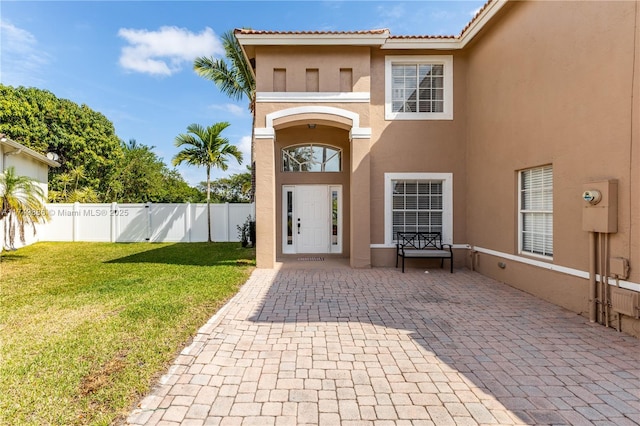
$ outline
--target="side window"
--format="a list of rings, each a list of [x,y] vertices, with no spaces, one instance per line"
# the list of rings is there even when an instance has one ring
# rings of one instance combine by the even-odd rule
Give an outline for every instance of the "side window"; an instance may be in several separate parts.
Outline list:
[[[553,170],[551,165],[519,171],[519,247],[520,253],[548,257],[553,257]]]

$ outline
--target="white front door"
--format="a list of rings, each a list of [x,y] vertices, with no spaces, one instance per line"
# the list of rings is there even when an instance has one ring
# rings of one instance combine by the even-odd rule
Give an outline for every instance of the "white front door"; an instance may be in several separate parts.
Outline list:
[[[296,188],[297,204],[296,230],[297,234],[297,252],[304,253],[325,253],[329,251],[329,225],[328,190],[327,186],[300,186]]]
[[[283,253],[341,253],[341,187],[324,185],[283,186]]]

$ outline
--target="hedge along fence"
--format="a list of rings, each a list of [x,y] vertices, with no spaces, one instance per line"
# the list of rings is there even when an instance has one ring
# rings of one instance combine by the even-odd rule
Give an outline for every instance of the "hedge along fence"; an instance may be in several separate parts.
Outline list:
[[[51,218],[47,224],[39,226],[37,240],[43,241],[131,242],[207,242],[207,204],[156,204],[152,203],[142,204],[85,204],[75,203],[73,204],[47,204],[46,208]],[[255,218],[254,204],[227,204],[211,204],[211,226],[212,240],[219,242],[235,242],[240,241],[238,226],[242,226],[250,217]]]

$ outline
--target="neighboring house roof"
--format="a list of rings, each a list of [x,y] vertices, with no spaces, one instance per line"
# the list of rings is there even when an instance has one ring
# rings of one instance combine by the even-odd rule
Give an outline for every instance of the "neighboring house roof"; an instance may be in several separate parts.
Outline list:
[[[391,35],[389,29],[378,29],[358,31],[277,31],[242,29],[237,29],[233,32],[245,51],[248,57],[253,57],[253,46],[262,45],[362,45],[379,46],[384,49],[441,49],[452,50],[464,48],[509,0],[488,0],[479,10],[458,36],[450,35]]]
[[[51,167],[59,167],[61,164],[19,143],[12,140],[4,134],[0,134],[0,145],[8,147],[11,149],[8,151],[4,150],[4,155],[23,154],[32,158],[39,162],[44,163]]]

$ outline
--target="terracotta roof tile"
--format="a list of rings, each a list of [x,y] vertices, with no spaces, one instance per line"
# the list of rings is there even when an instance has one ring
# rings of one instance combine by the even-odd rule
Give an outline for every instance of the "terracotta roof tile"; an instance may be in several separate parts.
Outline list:
[[[479,17],[486,8],[492,3],[497,0],[487,0],[486,2],[478,11],[474,16],[461,31],[459,36],[457,37],[462,37],[462,36],[472,25]]]
[[[392,35],[388,37],[390,38],[388,39],[456,39],[457,37],[458,36],[450,35]]]
[[[234,29],[234,34],[261,35],[372,35],[385,34],[390,33],[388,29],[361,30],[357,31],[274,31],[264,30],[242,29]]]
[[[461,38],[464,34],[473,24],[487,8],[489,5],[498,0],[488,0],[478,11],[462,30],[459,35],[390,35],[389,29],[356,30],[357,31],[276,31],[264,30],[242,29],[235,29],[234,34],[259,35],[374,35],[389,34],[389,39],[411,39],[418,40],[423,39],[427,40],[438,39],[456,39]]]

